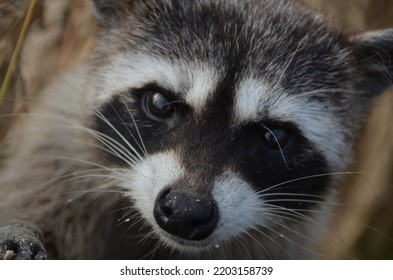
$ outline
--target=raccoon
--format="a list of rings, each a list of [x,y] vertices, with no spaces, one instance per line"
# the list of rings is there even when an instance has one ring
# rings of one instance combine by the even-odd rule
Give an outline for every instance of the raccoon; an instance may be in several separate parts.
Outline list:
[[[393,66],[393,29],[353,35],[344,34],[320,14],[292,0],[94,0],[93,4],[100,24],[95,49],[88,64],[62,76],[35,101],[29,113],[20,117],[7,139],[8,159],[0,174],[0,255],[16,259],[291,259],[323,259],[324,236],[330,232],[330,219],[336,201],[337,183],[352,161],[354,150],[372,99],[392,84]]]

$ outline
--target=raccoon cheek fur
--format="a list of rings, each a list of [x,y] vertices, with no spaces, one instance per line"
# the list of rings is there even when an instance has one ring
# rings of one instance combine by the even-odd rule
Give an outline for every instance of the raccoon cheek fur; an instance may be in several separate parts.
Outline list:
[[[221,259],[305,259],[325,257],[318,249],[323,245],[324,233],[331,231],[330,222],[336,203],[337,181],[342,177],[351,162],[355,146],[372,99],[392,84],[393,30],[388,30],[348,36],[324,20],[321,15],[293,1],[279,0],[198,0],[194,1],[164,0],[94,0],[93,4],[99,25],[95,48],[88,64],[62,76],[40,94],[28,113],[18,119],[5,142],[9,156],[0,172],[0,223],[9,231],[15,220],[29,222],[42,233],[37,240],[42,256],[63,259],[166,259],[170,258]],[[0,252],[6,248],[0,244]]]

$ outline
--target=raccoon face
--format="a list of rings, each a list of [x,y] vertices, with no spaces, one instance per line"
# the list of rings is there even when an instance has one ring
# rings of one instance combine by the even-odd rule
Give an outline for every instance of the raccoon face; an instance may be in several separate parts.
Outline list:
[[[97,139],[102,146],[101,160],[111,167],[142,217],[151,227],[160,240],[172,248],[191,253],[211,248],[237,238],[248,238],[260,249],[260,240],[274,238],[296,226],[293,239],[302,239],[301,235],[316,227],[323,227],[336,180],[348,165],[370,98],[391,84],[393,30],[356,37],[346,37],[330,25],[326,25],[318,15],[289,1],[211,1],[207,0],[189,1],[114,1],[94,1],[102,25],[93,62],[92,77],[96,95],[96,111],[93,126],[98,132]]]

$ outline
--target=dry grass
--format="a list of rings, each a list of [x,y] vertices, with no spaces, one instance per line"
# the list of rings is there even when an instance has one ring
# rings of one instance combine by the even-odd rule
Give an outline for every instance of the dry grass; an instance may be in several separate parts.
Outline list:
[[[70,68],[77,63],[86,61],[94,44],[93,35],[95,27],[90,2],[86,0],[81,1],[69,0],[39,0],[36,5],[28,34],[24,42],[24,46],[20,55],[18,66],[14,74],[14,79],[0,112],[20,111],[26,97],[35,97],[43,85],[49,83],[54,76]],[[1,83],[7,69],[22,25],[29,1],[23,0],[18,0],[10,6],[11,1],[0,2],[0,79]]]
[[[358,162],[352,169],[364,172],[360,175],[351,177],[343,184],[342,201],[343,207],[340,207],[337,214],[335,234],[326,241],[330,248],[325,252],[329,258],[345,258],[354,253],[356,257],[364,259],[383,258],[393,259],[393,214],[393,170],[393,91],[386,93],[376,101],[369,121],[359,145]],[[40,0],[35,8],[29,30],[15,71],[6,98],[2,102],[0,109],[1,114],[24,111],[29,107],[25,97],[36,97],[41,87],[50,82],[54,75],[58,74],[87,59],[94,44],[93,34],[95,25],[89,0]],[[348,32],[393,27],[393,0],[304,0],[325,13],[336,17],[339,24]],[[22,26],[29,0],[0,0],[0,83],[1,85]],[[12,119],[0,117],[0,140],[6,133],[7,129],[12,123]]]

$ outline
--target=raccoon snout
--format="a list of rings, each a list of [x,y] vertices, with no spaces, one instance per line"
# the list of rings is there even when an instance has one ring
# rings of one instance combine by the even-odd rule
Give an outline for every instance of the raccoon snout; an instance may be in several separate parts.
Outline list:
[[[188,192],[171,188],[165,188],[156,198],[154,210],[154,216],[156,221],[160,227],[169,233],[178,237],[189,240],[202,240],[211,235],[217,225],[219,217],[217,205],[216,205],[215,201],[203,195]]]

